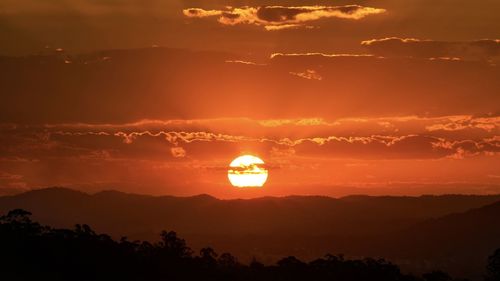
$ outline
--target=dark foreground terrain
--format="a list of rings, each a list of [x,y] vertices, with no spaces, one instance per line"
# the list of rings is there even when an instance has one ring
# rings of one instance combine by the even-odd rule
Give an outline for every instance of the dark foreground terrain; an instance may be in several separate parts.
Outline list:
[[[399,267],[382,259],[346,259],[341,255],[327,255],[307,263],[291,256],[280,259],[275,265],[265,265],[255,260],[248,265],[240,264],[235,257],[228,253],[218,255],[213,248],[202,248],[196,256],[183,239],[179,238],[175,232],[161,232],[160,241],[155,243],[132,241],[123,238],[117,241],[104,234],[96,234],[88,225],[78,225],[73,229],[54,229],[31,221],[29,212],[16,208],[0,218],[0,270],[3,280],[181,280],[336,280],[355,281],[362,280],[405,281],[448,281],[464,279],[454,279],[443,271],[433,271],[419,276],[402,273]],[[486,269],[485,281],[497,281],[500,276],[500,248],[488,259],[489,263]]]
[[[483,279],[488,256],[500,246],[500,196],[465,196],[461,195],[404,197],[380,197],[354,196],[339,198],[294,196],[279,198],[270,197],[246,200],[220,200],[207,195],[191,197],[159,197],[129,194],[111,191],[91,195],[63,188],[53,188],[33,191],[13,196],[0,197],[0,212],[5,213],[18,208],[33,211],[33,219],[52,227],[70,229],[76,224],[85,222],[98,232],[107,234],[118,242],[124,235],[131,240],[156,241],[160,232],[165,229],[175,230],[180,236],[186,239],[195,252],[209,246],[221,252],[230,252],[243,263],[248,264],[255,258],[266,265],[274,264],[287,256],[293,256],[305,261],[312,261],[329,253],[341,253],[350,258],[383,257],[399,265],[403,272],[412,272],[419,275],[436,270],[443,270],[453,276],[475,280]],[[56,235],[42,232],[41,237]],[[106,238],[110,245],[120,245]]]

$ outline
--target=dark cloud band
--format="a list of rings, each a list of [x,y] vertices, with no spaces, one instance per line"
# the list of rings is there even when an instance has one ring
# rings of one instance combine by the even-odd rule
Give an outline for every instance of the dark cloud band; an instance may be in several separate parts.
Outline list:
[[[322,19],[329,18],[336,18],[354,20],[358,20],[370,15],[380,14],[386,11],[383,9],[354,5],[347,5],[345,6],[300,6],[294,7],[274,6],[251,7],[247,6],[236,8],[230,7],[224,10],[208,10],[197,8],[184,9],[183,13],[186,17],[197,18],[218,17],[218,22],[225,25],[249,24],[254,25],[263,26],[266,30],[270,31],[302,27],[311,27],[308,23]]]

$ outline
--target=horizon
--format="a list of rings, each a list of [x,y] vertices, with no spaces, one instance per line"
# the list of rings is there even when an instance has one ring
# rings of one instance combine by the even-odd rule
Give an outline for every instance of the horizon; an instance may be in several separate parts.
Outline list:
[[[0,197],[9,196],[17,196],[32,192],[61,191],[67,191],[94,196],[103,193],[113,193],[137,196],[155,197],[158,198],[162,197],[181,198],[209,197],[217,200],[226,201],[237,200],[270,199],[283,199],[297,197],[325,198],[338,200],[343,199],[359,197],[372,198],[411,198],[434,197],[491,197],[500,196],[500,192],[496,193],[485,193],[481,194],[477,193],[442,193],[438,194],[430,193],[426,193],[410,195],[404,194],[383,194],[377,195],[362,193],[356,193],[344,195],[334,196],[315,194],[300,194],[278,195],[269,195],[240,197],[232,197],[222,198],[207,193],[203,193],[188,195],[162,194],[153,194],[132,192],[122,191],[118,189],[106,189],[93,191],[89,191],[61,186],[53,186],[49,187],[43,187],[28,189],[3,192],[3,189],[0,189]]]

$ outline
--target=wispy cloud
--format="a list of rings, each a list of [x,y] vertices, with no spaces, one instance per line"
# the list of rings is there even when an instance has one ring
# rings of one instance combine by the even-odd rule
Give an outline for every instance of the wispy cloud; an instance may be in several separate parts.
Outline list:
[[[301,78],[309,80],[316,80],[320,81],[324,78],[319,74],[318,75],[317,71],[309,69],[306,70],[302,72],[290,72],[291,75],[294,75]]]
[[[176,158],[182,158],[186,156],[186,151],[181,147],[172,147],[171,150],[172,156]]]
[[[449,180],[451,172],[455,181],[466,167],[468,171],[461,179],[484,180],[485,175],[496,175],[495,165],[500,157],[500,142],[498,118],[494,116],[478,117],[466,115],[434,117],[404,116],[368,118],[363,117],[327,120],[322,118],[261,119],[236,118],[169,120],[146,120],[135,122],[111,124],[91,124],[79,123],[36,125],[20,125],[0,126],[0,187],[62,185],[89,182],[120,182],[137,183],[141,186],[167,186],[212,180],[219,183],[227,172],[227,166],[231,159],[243,153],[256,154],[272,167],[280,167],[272,176],[286,181],[292,177],[308,184],[314,178],[323,183],[329,183],[332,175],[347,182],[358,181],[366,175],[375,175],[379,180],[409,179],[432,179]],[[52,170],[58,176],[48,178],[40,175],[39,170]],[[437,171],[447,164],[447,173],[443,176]],[[485,181],[490,182],[493,178],[489,177]]]
[[[270,59],[274,59],[282,57],[319,57],[329,58],[350,57],[374,57],[374,55],[370,54],[330,54],[314,52],[309,52],[311,53],[275,53],[271,54]]]
[[[187,120],[179,127],[167,128],[172,124],[181,121],[151,121],[151,128],[144,122],[131,123],[127,126],[76,124],[72,127],[67,124],[61,127],[54,125],[37,128],[14,128],[9,130],[9,136],[1,140],[5,157],[20,159],[36,156],[39,160],[57,155],[63,157],[76,157],[81,160],[103,159],[107,161],[117,158],[138,157],[147,159],[161,157],[182,158],[188,155],[196,160],[198,154],[215,156],[240,147],[251,147],[267,153],[277,155],[284,151],[289,155],[317,155],[345,158],[374,159],[442,158],[449,157],[460,159],[457,155],[468,157],[480,155],[495,155],[500,152],[500,140],[498,136],[498,117],[488,117],[474,118],[466,115],[434,118],[404,117],[363,119],[342,119],[330,121],[319,118],[293,119],[246,120],[236,119],[226,123],[212,123],[208,120],[200,121]],[[251,130],[238,131],[243,125]],[[290,131],[299,133],[290,135]]]
[[[264,66],[268,64],[263,64],[249,61],[237,60],[227,60],[224,62],[228,63],[232,63],[248,65],[260,66]]]
[[[446,122],[441,122],[435,123],[431,125],[426,126],[426,130],[431,132],[436,131],[461,131],[469,129],[479,129],[491,132],[495,130],[499,133],[500,123],[500,117],[488,117],[474,118],[470,116],[464,116],[461,118],[451,118],[448,120],[442,120]]]
[[[345,6],[268,6],[254,7],[246,6],[237,8],[231,7],[221,10],[208,10],[197,8],[192,8],[184,9],[183,13],[186,17],[197,18],[218,17],[218,22],[224,25],[229,25],[248,24],[252,25],[263,26],[265,30],[272,31],[303,27],[310,28],[313,26],[306,24],[308,23],[328,18],[335,18],[353,20],[358,20],[371,15],[385,13],[384,9],[360,6],[358,5],[347,5]]]
[[[500,57],[500,40],[496,39],[487,39],[461,42],[447,41],[426,40],[413,38],[405,38],[392,37],[362,41],[361,44],[369,50],[373,54],[386,57],[408,57],[434,59],[455,60],[470,60],[497,61]]]

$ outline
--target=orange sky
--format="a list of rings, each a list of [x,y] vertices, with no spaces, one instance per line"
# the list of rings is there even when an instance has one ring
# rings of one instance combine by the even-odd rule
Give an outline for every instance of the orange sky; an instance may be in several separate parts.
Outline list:
[[[87,0],[61,0],[46,2],[31,0],[7,1],[0,2],[0,67],[0,113],[0,189],[7,191],[59,185],[90,191],[113,189],[136,193],[186,195],[206,193],[222,198],[311,194],[338,196],[352,194],[495,193],[500,193],[500,68],[500,23],[496,12],[500,7],[499,1],[396,1],[176,1],[142,0],[110,1],[105,4]],[[228,163],[242,153],[256,154],[267,162],[270,180],[262,190],[237,190],[229,186],[226,176]]]

